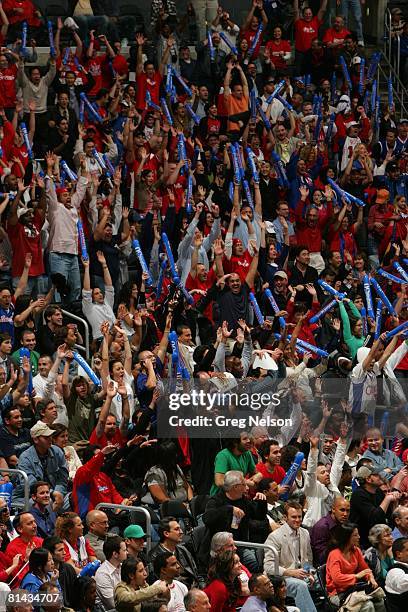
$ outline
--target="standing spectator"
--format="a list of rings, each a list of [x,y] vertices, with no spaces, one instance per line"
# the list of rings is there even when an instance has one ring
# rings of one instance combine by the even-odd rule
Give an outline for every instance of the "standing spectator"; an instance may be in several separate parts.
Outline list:
[[[312,46],[312,41],[318,37],[318,31],[322,23],[327,7],[327,0],[321,0],[320,8],[316,16],[313,16],[313,11],[309,8],[303,9],[303,17],[300,16],[299,4],[298,0],[294,0],[295,24],[294,22],[295,32],[295,69],[297,73],[304,74],[306,69],[305,60],[305,56]]]
[[[347,23],[348,23],[349,11],[351,12],[353,16],[356,23],[357,29],[358,44],[360,47],[364,47],[364,41],[362,19],[362,9],[365,5],[365,0],[341,0],[341,13]]]
[[[69,304],[78,299],[80,295],[80,278],[78,260],[78,234],[77,230],[78,210],[84,197],[88,181],[85,176],[81,176],[78,181],[75,193],[71,196],[67,188],[60,187],[56,188],[54,182],[51,178],[46,179],[46,190],[48,207],[49,237],[48,245],[50,260],[50,268],[51,274],[61,274],[64,278],[68,289],[67,295],[63,296],[64,303]],[[46,158],[48,173],[51,177],[56,160],[55,154],[47,154]],[[80,168],[84,170],[84,164]]]

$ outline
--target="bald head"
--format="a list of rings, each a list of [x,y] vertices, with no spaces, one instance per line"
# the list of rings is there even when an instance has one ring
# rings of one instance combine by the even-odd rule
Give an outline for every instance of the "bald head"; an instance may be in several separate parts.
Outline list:
[[[212,608],[207,595],[204,591],[194,588],[190,589],[184,600],[185,608],[187,611],[196,612],[208,612]]]
[[[90,532],[102,538],[106,537],[109,529],[109,523],[107,515],[103,512],[99,510],[93,510],[88,513],[86,517],[86,521],[89,531]]]
[[[347,522],[349,517],[350,511],[350,502],[342,497],[336,497],[333,502],[331,513],[332,518],[338,523],[343,523]]]

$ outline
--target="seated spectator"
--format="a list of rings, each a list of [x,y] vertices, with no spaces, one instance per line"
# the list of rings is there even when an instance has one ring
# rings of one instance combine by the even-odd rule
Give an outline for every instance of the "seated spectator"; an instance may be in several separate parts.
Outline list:
[[[119,536],[109,536],[103,544],[103,551],[105,556],[105,560],[98,569],[95,575],[95,579],[97,588],[97,601],[102,605],[105,610],[111,610],[115,608],[114,597],[114,592],[116,587],[121,581],[121,565],[127,558],[127,550],[125,541]]]
[[[338,525],[348,522],[350,511],[350,502],[342,497],[336,497],[333,502],[331,511],[325,516],[315,523],[310,532],[312,548],[315,566],[317,567],[325,563],[327,556],[327,548],[331,538],[331,530]]]
[[[378,524],[370,529],[368,536],[371,546],[364,553],[364,558],[372,571],[375,581],[382,587],[384,587],[386,577],[388,572],[394,564],[394,560],[392,554],[392,543],[393,541],[391,528],[387,525],[383,524]]]
[[[269,612],[300,612],[299,608],[295,607],[293,598],[287,598],[287,587],[285,578],[281,576],[271,576],[270,578],[273,586],[274,592],[273,596],[270,601],[272,605]]]
[[[56,581],[56,585],[59,585],[55,571],[53,558],[51,553],[46,549],[41,547],[31,551],[29,558],[29,572],[24,577],[21,583],[21,587],[31,593],[38,593],[39,588],[43,583],[53,579]]]
[[[169,587],[163,579],[149,586],[146,581],[147,577],[147,572],[143,562],[135,558],[129,558],[122,563],[121,572],[121,581],[116,587],[114,591],[114,597],[115,609],[119,612],[128,612],[132,610],[140,612],[140,604],[144,601],[149,600],[158,596],[169,596]]]
[[[234,539],[246,541],[250,541],[250,527],[251,521],[265,520],[267,507],[265,495],[257,492],[253,500],[248,500],[245,496],[247,486],[242,472],[234,471],[228,471],[225,475],[223,487],[208,501],[203,517],[203,521],[211,538],[215,533],[228,530],[232,533]],[[252,549],[245,549],[244,563],[249,569],[259,567]],[[206,538],[202,542],[203,547],[208,544]]]
[[[249,580],[248,585],[251,594],[242,607],[243,612],[266,612],[268,608],[267,604],[269,604],[270,600],[274,593],[274,588],[270,579],[265,574],[253,574]]]
[[[23,427],[23,421],[20,409],[14,406],[10,406],[5,408],[2,412],[3,423],[0,427],[0,444],[2,453],[10,467],[16,467],[21,454],[31,446],[31,440],[30,431]]]
[[[262,474],[263,478],[272,478],[274,482],[280,484],[285,474],[285,472],[280,464],[281,453],[279,443],[274,440],[268,440],[261,446],[261,454],[264,459],[264,463],[258,463],[256,466],[256,471]]]
[[[154,563],[154,559],[160,554],[164,552],[170,552],[175,554],[180,567],[179,580],[189,588],[197,583],[198,572],[194,558],[186,546],[182,545],[183,539],[183,531],[177,519],[173,517],[165,517],[159,522],[158,532],[160,539],[160,543],[153,549],[149,560]]]
[[[101,562],[105,561],[105,555],[103,549],[104,544],[106,541],[109,528],[109,523],[108,516],[102,510],[91,510],[86,516],[86,523],[88,530],[84,538],[89,542],[97,557]]]
[[[77,577],[76,588],[74,594],[73,601],[74,609],[79,612],[104,612],[102,606],[96,603],[96,583],[94,578],[89,576]]]
[[[61,449],[64,453],[67,466],[70,483],[72,481],[77,471],[82,465],[82,463],[78,456],[77,452],[73,446],[68,445],[68,439],[69,435],[67,426],[59,423],[53,423],[50,427],[53,431],[52,441],[54,445]]]
[[[53,508],[50,492],[50,485],[46,482],[42,481],[38,481],[30,487],[30,493],[33,504],[31,508],[31,513],[34,517],[36,519],[38,535],[44,539],[53,535],[57,516]]]
[[[327,560],[326,573],[326,581],[327,589],[331,602],[337,606],[344,600],[346,595],[353,592],[353,587],[359,581],[364,581],[374,589],[378,587],[371,570],[365,561],[360,548],[359,549],[360,539],[358,530],[355,524],[350,523],[346,523],[335,528],[333,535],[333,543]],[[366,609],[371,611],[378,610],[385,610],[384,606],[384,602],[381,600],[375,603],[370,601],[365,604]]]
[[[383,524],[390,520],[394,506],[398,501],[400,497],[400,493],[394,491],[384,494],[380,488],[382,480],[378,473],[383,469],[378,467],[364,465],[357,470],[356,478],[360,485],[352,494],[350,502],[350,521],[358,525],[358,530],[361,543],[363,548],[367,548],[369,543],[368,536],[369,531],[374,525],[379,523]]]
[[[83,526],[81,518],[75,512],[66,512],[57,518],[55,532],[56,535],[63,540],[65,549],[65,561],[73,566],[77,574],[80,574],[81,570],[89,562],[96,560],[96,555],[89,543],[85,539],[83,535]]]
[[[383,438],[379,429],[371,428],[366,432],[366,438],[368,447],[362,456],[369,458],[376,467],[383,468],[379,475],[383,478],[390,480],[403,468],[403,463],[393,451],[383,448]]]
[[[144,551],[146,535],[143,529],[138,525],[129,525],[124,531],[124,537],[126,542],[128,553],[128,558],[131,557],[135,559],[137,558],[147,565],[147,560],[146,555]]]
[[[39,420],[31,429],[30,433],[34,444],[20,455],[18,463],[18,468],[24,471],[27,475],[30,486],[38,481],[43,481],[47,479],[53,491],[54,499],[58,507],[62,507],[64,497],[67,493],[68,473],[65,457],[60,448],[52,445],[52,438],[53,432],[48,425]],[[23,493],[21,485],[16,487],[15,498],[21,497]]]
[[[254,476],[256,470],[254,461],[250,450],[251,442],[250,438],[247,433],[242,433],[239,439],[232,438],[228,440],[227,446],[217,454],[215,462],[214,473],[214,483],[210,493],[214,495],[223,486],[225,474],[230,471],[235,470],[241,471],[248,480],[248,486],[255,487],[250,477]]]
[[[174,442],[170,441],[163,441],[158,448],[157,456],[158,462],[146,472],[144,483],[147,486],[149,493],[141,500],[145,503],[152,505],[160,504],[169,500],[176,500],[182,502],[188,502],[193,496],[193,492],[180,467],[177,463],[177,448]]]
[[[394,526],[392,533],[393,540],[403,537],[408,537],[408,509],[406,506],[398,505],[395,509],[392,514],[392,522]]]
[[[84,519],[89,511],[93,510],[98,504],[103,502],[130,505],[135,497],[128,498],[123,498],[116,489],[111,479],[106,473],[101,471],[106,456],[114,451],[116,447],[110,446],[106,446],[102,450],[95,446],[89,446],[83,456],[84,460],[84,464],[79,468],[74,478],[72,497],[74,507]]]
[[[10,563],[18,553],[20,557],[18,569],[18,578],[16,578],[17,584],[20,584],[22,579],[28,571],[28,567],[24,566],[33,548],[38,548],[42,546],[43,539],[37,536],[37,526],[34,516],[28,512],[22,512],[14,517],[13,522],[13,526],[18,535],[8,544],[5,552]]]
[[[385,591],[387,599],[387,608],[388,612],[399,612],[405,605],[407,600],[408,582],[406,576],[408,572],[408,539],[404,537],[395,540],[392,547],[392,551],[395,561],[394,565],[389,571],[386,578],[385,587]]]
[[[58,536],[53,536],[46,538],[43,542],[43,547],[49,551],[52,555],[55,569],[58,573],[58,580],[62,593],[64,606],[68,607],[72,607],[71,603],[72,601],[76,586],[77,574],[74,568],[71,564],[65,562],[65,548],[64,543]]]
[[[218,555],[210,565],[208,577],[208,583],[204,591],[210,600],[211,608],[214,612],[231,611],[240,606],[246,601],[247,596],[243,595],[241,583],[239,579],[242,569],[241,563],[238,555],[232,551],[226,551]]]
[[[272,532],[268,537],[265,543],[274,547],[278,553],[278,560],[272,551],[267,549],[264,560],[264,571],[269,575],[275,574],[275,564],[279,565],[279,574],[285,577],[289,596],[294,598],[297,606],[303,611],[310,612],[315,612],[316,609],[305,581],[306,577],[310,580],[309,572],[302,568],[306,565],[311,568],[313,562],[313,558],[309,534],[307,530],[301,527],[302,519],[302,507],[298,502],[289,501],[285,506],[286,524]],[[298,546],[298,554],[294,553],[296,542]]]

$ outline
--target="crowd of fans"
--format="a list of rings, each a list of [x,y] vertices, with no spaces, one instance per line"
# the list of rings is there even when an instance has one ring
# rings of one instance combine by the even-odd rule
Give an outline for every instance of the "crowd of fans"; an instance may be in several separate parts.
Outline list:
[[[135,32],[136,19],[124,19],[112,3],[78,1],[70,14],[49,22],[32,0],[4,0],[0,5],[1,38],[0,69],[0,607],[10,612],[42,610],[109,611],[276,612],[333,609],[373,612],[404,610],[408,599],[408,422],[406,381],[408,369],[408,120],[395,109],[392,85],[382,92],[376,69],[380,56],[366,52],[360,0],[337,1],[337,16],[326,0],[308,3],[254,0],[240,25],[214,0],[194,0],[182,16],[171,0],[152,0],[149,29]],[[403,14],[393,11],[393,36],[401,36],[401,57],[407,50]],[[46,36],[50,53],[46,66],[38,66],[37,42]],[[191,400],[199,390],[208,401],[198,406]],[[256,411],[261,420],[255,427],[246,426]],[[253,404],[261,395],[268,400],[260,409]],[[179,397],[181,409],[174,412],[170,403]],[[357,32],[347,29],[352,14]]]

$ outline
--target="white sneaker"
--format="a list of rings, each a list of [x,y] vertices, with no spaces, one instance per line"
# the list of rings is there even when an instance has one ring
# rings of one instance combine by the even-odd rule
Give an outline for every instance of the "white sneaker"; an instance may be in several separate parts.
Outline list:
[[[67,17],[64,22],[64,24],[68,29],[75,30],[79,30],[79,26],[76,23],[72,17]]]

